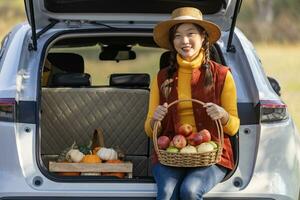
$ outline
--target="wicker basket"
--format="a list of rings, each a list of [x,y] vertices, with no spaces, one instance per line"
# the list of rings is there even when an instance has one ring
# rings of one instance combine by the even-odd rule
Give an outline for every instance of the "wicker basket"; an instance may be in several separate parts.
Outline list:
[[[161,121],[157,121],[154,123],[153,136],[153,142],[155,150],[156,153],[161,164],[169,166],[180,167],[194,167],[209,166],[215,164],[221,160],[221,156],[224,142],[223,133],[223,129],[220,120],[215,120],[215,123],[218,131],[218,135],[219,141],[214,141],[218,143],[218,148],[212,151],[207,152],[203,153],[177,153],[167,152],[166,150],[162,150],[158,148],[157,140],[158,130],[161,125]],[[198,100],[192,99],[181,99],[173,102],[169,104],[167,108],[168,108],[180,102],[189,101],[190,101],[201,104],[203,107],[204,103]]]

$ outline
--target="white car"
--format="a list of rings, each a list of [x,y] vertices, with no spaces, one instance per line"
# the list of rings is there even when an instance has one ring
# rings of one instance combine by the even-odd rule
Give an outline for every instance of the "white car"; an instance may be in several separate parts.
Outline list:
[[[297,200],[299,196],[300,180],[300,145],[299,134],[285,104],[274,90],[264,72],[260,61],[252,44],[235,25],[242,0],[204,0],[186,1],[158,0],[154,1],[118,0],[103,1],[99,0],[24,0],[29,23],[19,24],[8,33],[2,42],[0,56],[0,199],[79,199],[155,199],[157,187],[151,173],[150,155],[153,150],[152,143],[144,131],[144,121],[148,110],[149,84],[160,68],[159,60],[166,62],[164,50],[157,47],[152,38],[153,27],[158,22],[169,18],[172,9],[183,6],[196,6],[204,13],[204,17],[219,25],[222,30],[222,36],[211,49],[212,59],[230,67],[237,87],[238,109],[241,125],[237,135],[231,138],[235,156],[235,169],[227,174],[226,178],[205,196],[205,199]],[[103,130],[105,147],[121,149],[125,155],[124,159],[133,163],[133,172],[120,179],[113,176],[94,175],[88,176],[80,175],[66,176],[49,169],[49,162],[57,160],[62,151],[71,146],[75,140],[78,145],[88,144],[93,136],[94,130],[99,128]],[[43,83],[46,77],[48,60],[53,64],[47,83]]]

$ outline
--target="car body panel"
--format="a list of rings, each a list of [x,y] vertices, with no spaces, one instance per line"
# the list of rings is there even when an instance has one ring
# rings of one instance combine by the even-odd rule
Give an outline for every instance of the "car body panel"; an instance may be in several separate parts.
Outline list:
[[[0,75],[0,99],[2,94],[5,94],[6,99],[7,98],[16,98],[17,84],[17,77],[19,73],[18,68],[18,67],[20,63],[21,52],[23,49],[23,44],[25,40],[26,33],[27,33],[29,29],[30,31],[29,26],[23,25],[20,26],[22,27],[17,29],[15,33],[10,36],[14,38],[13,39],[8,45],[7,49],[5,53],[6,54],[3,58],[2,67]],[[11,66],[9,67],[6,66]]]
[[[112,33],[97,29],[92,25],[86,25],[82,27],[53,28],[40,36],[36,52],[28,50],[31,39],[30,26],[24,24],[17,29],[13,35],[5,56],[0,74],[0,98],[15,98],[17,102],[30,102],[36,106],[37,110],[30,110],[31,115],[36,115],[36,123],[22,123],[0,122],[0,146],[4,147],[0,153],[0,160],[6,160],[0,164],[0,197],[33,196],[42,197],[126,197],[156,197],[156,185],[153,180],[149,182],[127,181],[122,182],[86,180],[55,179],[44,172],[41,165],[39,140],[41,132],[39,125],[40,121],[40,78],[45,55],[52,44],[60,38],[66,38],[71,36],[108,35]],[[269,199],[288,200],[297,199],[299,192],[299,186],[300,141],[298,132],[291,117],[281,122],[270,124],[260,123],[258,119],[252,123],[243,123],[239,130],[239,155],[237,168],[231,177],[219,184],[204,197],[208,199],[260,199]],[[222,32],[222,36],[218,43],[227,64],[230,68],[236,83],[238,96],[238,103],[252,105],[249,109],[256,109],[262,99],[280,99],[270,87],[265,76],[260,62],[251,44],[243,34],[236,27],[233,39],[233,44],[236,49],[236,53],[225,51],[229,32]],[[125,27],[131,28],[132,31],[113,33],[117,35],[125,34],[132,35],[144,34],[151,36],[151,31],[143,33],[136,32],[128,23]],[[147,29],[149,25],[141,27]],[[276,155],[272,152],[281,152]],[[89,32],[81,30],[91,30]],[[6,159],[9,154],[10,159]]]

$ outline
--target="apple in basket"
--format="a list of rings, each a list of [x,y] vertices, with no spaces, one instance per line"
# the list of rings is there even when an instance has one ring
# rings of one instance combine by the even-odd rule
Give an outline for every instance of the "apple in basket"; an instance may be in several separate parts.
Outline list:
[[[186,137],[189,136],[192,132],[193,130],[192,125],[188,124],[183,124],[179,127],[178,132],[179,133],[177,134],[182,135]]]
[[[159,136],[157,140],[158,148],[163,150],[167,149],[170,143],[170,141],[169,137],[165,136]]]
[[[199,146],[195,147],[197,148],[197,152],[200,153],[204,153],[212,151],[216,148],[215,147],[211,142],[203,142],[205,143],[201,143]]]
[[[178,150],[177,148],[173,146],[169,146],[166,150],[167,152],[172,153],[178,153],[179,152],[179,148]]]
[[[173,141],[174,147],[175,147],[179,149],[180,149],[186,146],[187,145],[187,141],[185,137],[182,135],[175,135],[173,138],[172,143]]]
[[[194,132],[188,136],[187,139],[188,144],[193,145],[191,146],[196,146],[202,143],[203,141],[202,136],[201,134],[197,132]]]
[[[209,142],[211,140],[211,136],[210,132],[206,129],[204,129],[199,132],[199,133],[202,137],[202,142]]]

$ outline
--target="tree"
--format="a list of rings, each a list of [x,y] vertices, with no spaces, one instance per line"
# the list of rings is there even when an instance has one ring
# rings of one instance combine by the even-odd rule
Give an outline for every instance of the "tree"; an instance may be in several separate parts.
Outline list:
[[[266,24],[267,25],[272,23],[274,18],[274,9],[273,5],[274,0],[255,0],[255,10],[258,11],[256,17],[256,21],[262,23]]]

